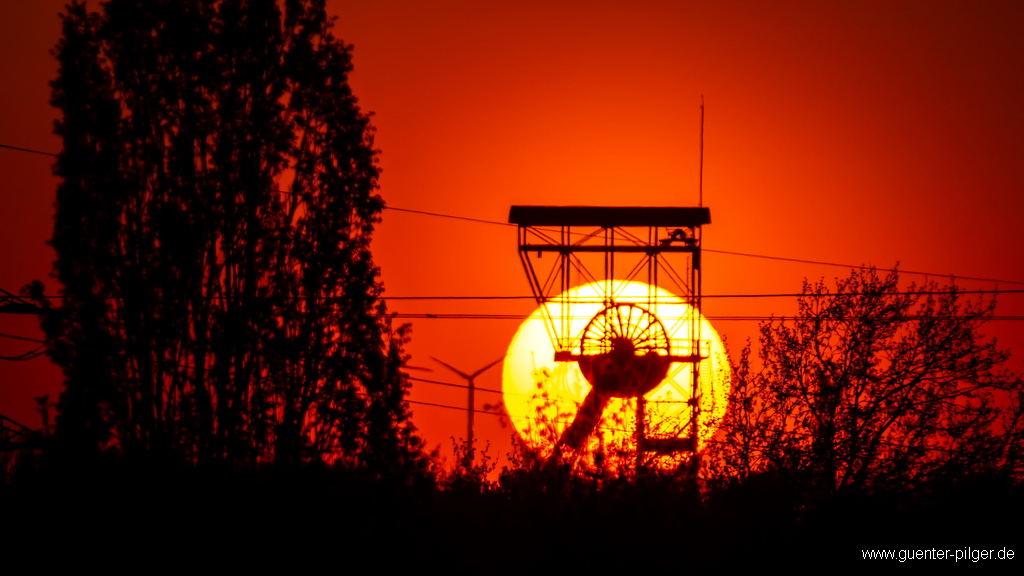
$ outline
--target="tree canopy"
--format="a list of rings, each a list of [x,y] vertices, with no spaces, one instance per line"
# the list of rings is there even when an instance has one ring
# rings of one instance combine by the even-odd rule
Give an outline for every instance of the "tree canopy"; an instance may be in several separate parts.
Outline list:
[[[371,257],[369,240],[385,203],[377,192],[379,171],[369,115],[361,111],[350,88],[351,48],[335,37],[322,0],[110,0],[97,14],[76,1],[63,16],[63,37],[54,52],[60,64],[51,102],[63,112],[55,128],[64,141],[54,172],[60,177],[53,242],[58,256],[54,273],[63,286],[61,312],[44,320],[52,358],[65,371],[66,387],[59,404],[58,428],[63,441],[83,449],[171,455],[192,462],[264,463],[339,462],[376,471],[424,464],[404,399],[409,384],[403,374],[405,329],[392,330],[383,302],[378,270]]]
[[[712,460],[718,478],[747,479],[754,474],[773,472],[804,480],[824,492],[916,489],[975,473],[1020,477],[1021,449],[1024,444],[1024,380],[1004,367],[1009,354],[983,335],[980,328],[992,317],[996,300],[968,301],[956,286],[940,287],[934,283],[900,289],[897,272],[881,277],[873,270],[859,270],[830,290],[824,282],[804,284],[795,318],[769,321],[761,326],[759,357],[753,358],[748,344],[735,364],[731,406]]]

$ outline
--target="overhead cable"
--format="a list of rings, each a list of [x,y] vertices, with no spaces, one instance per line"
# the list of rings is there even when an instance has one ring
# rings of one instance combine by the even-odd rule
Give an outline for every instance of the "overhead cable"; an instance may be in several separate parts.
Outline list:
[[[973,281],[978,281],[1020,285],[1024,285],[1024,281],[1018,281],[957,275],[952,273],[947,274],[941,273],[883,268],[877,268],[869,266],[792,258],[704,248],[704,252],[753,258],[774,260],[816,265],[830,266],[862,270],[871,269],[887,272],[895,272],[912,275],[942,277]],[[448,214],[403,208],[394,206],[385,206],[385,209],[429,216],[461,220],[500,226],[516,226],[516,224]],[[2,144],[0,144],[0,148],[56,157],[55,153],[48,152]]]
[[[986,278],[962,276],[954,274],[950,274],[883,268],[875,268],[870,266],[846,264],[756,254],[703,248],[704,252],[755,258],[795,262],[800,263],[858,269],[873,269],[885,272],[895,272],[907,274],[940,277],[947,277],[966,280],[1002,283],[1020,285],[1024,285],[1024,281],[1016,281]],[[390,206],[385,206],[385,209],[414,213],[437,217],[465,220],[494,225],[509,226],[516,226],[516,224],[446,214],[408,209]],[[579,235],[585,235],[582,233],[573,233]]]
[[[31,149],[18,147],[2,144],[0,144],[0,148],[8,149],[17,151],[49,156],[54,157],[59,156],[54,153],[47,152]]]

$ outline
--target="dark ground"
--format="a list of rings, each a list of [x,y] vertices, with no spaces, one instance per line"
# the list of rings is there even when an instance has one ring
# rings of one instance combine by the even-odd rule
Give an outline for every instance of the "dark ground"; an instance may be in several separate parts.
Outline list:
[[[981,562],[987,569],[1008,570],[1024,558],[1024,532],[1020,521],[1024,507],[1020,487],[990,477],[954,482],[925,493],[808,497],[786,480],[768,478],[699,495],[671,478],[647,478],[637,482],[608,482],[600,489],[585,482],[560,482],[536,473],[482,491],[480,484],[458,483],[441,490],[429,479],[401,482],[330,469],[266,470],[235,472],[117,463],[86,466],[37,462],[32,472],[21,472],[0,488],[6,544],[49,547],[87,564],[137,566],[137,562],[184,565],[200,558],[219,558],[227,567],[282,562],[291,565],[320,560],[341,567],[368,562],[376,569],[398,566],[419,567],[434,564],[460,570],[548,570],[557,566],[606,570],[617,565],[625,569],[664,567],[684,571],[694,567],[741,568],[781,565],[836,566],[863,562],[862,549],[1013,549],[1020,557],[1012,561]],[[58,554],[51,561],[69,560]]]

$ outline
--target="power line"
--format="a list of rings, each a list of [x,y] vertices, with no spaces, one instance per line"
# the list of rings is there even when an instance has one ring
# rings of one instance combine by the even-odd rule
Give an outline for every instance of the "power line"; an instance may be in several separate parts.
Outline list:
[[[1020,285],[1024,285],[1023,281],[1014,281],[997,279],[963,276],[952,274],[942,274],[931,272],[914,271],[899,269],[890,269],[876,268],[869,266],[833,263],[829,262],[798,259],[755,254],[708,249],[702,251],[707,252],[730,255],[792,262],[868,270],[872,269],[887,272],[897,272],[901,274],[942,277],[946,277],[957,279],[1001,283]]]
[[[30,355],[32,359],[42,354],[42,348],[45,348],[45,342],[41,340],[2,333],[0,333],[0,337],[4,337],[44,344],[35,350],[17,357],[13,358],[0,357],[0,359],[10,360],[17,359],[31,359],[26,357]],[[464,411],[469,411],[468,407],[453,406],[441,404],[405,399],[407,403]],[[408,379],[416,381],[458,388],[468,388],[468,386],[413,377],[408,377]],[[506,417],[507,415],[503,413],[488,411],[489,410],[474,409],[474,412],[486,414],[501,417]],[[476,386],[476,390],[501,394],[505,395],[502,391]],[[183,366],[189,368],[193,367]]]
[[[37,339],[8,334],[4,333],[0,333],[0,337],[19,340],[24,341],[43,344],[45,345],[47,343],[43,340]]]
[[[854,292],[845,292],[841,293],[762,293],[740,294],[702,294],[703,299],[779,298],[821,298],[867,296],[876,296],[876,293]],[[440,295],[418,296],[385,296],[379,298],[388,301],[449,301],[472,300],[536,300],[536,296],[496,295]],[[955,290],[956,295],[1007,295],[1024,294],[1024,289],[1017,290]],[[925,291],[896,291],[882,293],[887,296],[902,295],[920,296],[935,295],[949,295],[951,291],[935,290]],[[205,295],[200,299],[205,300],[224,300],[228,297],[222,296]],[[344,296],[317,298],[317,301],[330,301],[344,299]],[[51,300],[61,299],[61,295],[43,295],[42,297]],[[124,298],[119,296],[108,295],[101,298],[112,300]],[[305,299],[302,297],[288,297],[288,299]],[[549,300],[554,303],[558,302],[557,297]],[[265,296],[264,299],[273,299],[273,296]],[[0,292],[7,292],[1,288]]]
[[[462,411],[470,411],[465,407],[454,406],[441,404],[410,400],[404,400],[409,403]],[[598,425],[597,429],[606,430],[631,433],[632,430],[617,427]],[[499,417],[512,418],[506,413],[502,413],[476,409],[473,411]],[[554,417],[549,420],[555,423],[571,423],[570,419]]]
[[[437,381],[408,376],[407,378],[414,381],[446,386],[464,389],[468,389],[469,385],[463,385],[439,381]],[[474,386],[475,390],[490,392],[494,393],[503,394],[503,391],[478,386]]]
[[[495,225],[508,226],[517,226],[516,224],[493,221],[469,217],[458,216],[424,211],[401,208],[390,206],[385,206],[385,209],[418,214],[445,218],[462,220]]]
[[[463,389],[468,389],[469,385],[461,385],[452,383],[429,380],[408,376],[406,377],[410,380],[438,385]],[[526,394],[511,392],[506,392],[504,391],[474,386],[474,390],[480,390],[493,393],[501,394],[504,396],[509,396],[530,397],[530,394]]]
[[[42,340],[3,333],[0,333],[0,337],[40,344],[37,347],[27,352],[22,353],[15,356],[6,356],[0,355],[0,360],[7,361],[25,361],[34,359],[44,354],[47,347],[46,341]]]
[[[49,156],[54,157],[59,156],[54,153],[47,152],[31,149],[18,147],[2,144],[0,144],[0,148],[8,149],[17,151],[37,154]]]
[[[962,276],[951,274],[882,268],[874,268],[869,266],[848,264],[792,258],[704,248],[703,252],[754,258],[793,262],[806,264],[830,266],[865,270],[872,269],[887,272],[897,272],[912,275],[946,277],[971,281],[976,281],[1024,285],[1024,281],[1015,281],[1000,279]],[[507,226],[516,226],[516,224],[483,219],[389,206],[385,206],[385,209],[436,217],[462,220],[493,225]],[[57,154],[43,151],[0,144],[0,148],[55,157]],[[582,233],[573,233],[580,235],[586,235]]]
[[[460,320],[525,320],[530,315],[520,314],[456,314],[434,313],[391,313],[386,316],[401,319],[427,319]],[[719,316],[711,315],[704,318],[711,321],[784,321],[813,320],[815,317],[789,316],[783,315],[773,316]],[[993,316],[983,319],[987,321],[1017,321],[1024,320],[1024,316]],[[856,320],[858,317],[838,317],[828,319],[837,321]],[[913,315],[902,317],[906,320],[921,320],[927,317]],[[589,320],[590,316],[569,316],[569,320]],[[961,318],[969,318],[969,316],[961,316]]]
[[[808,297],[869,296],[874,296],[874,293],[852,292],[845,293],[809,294],[795,293],[765,293],[743,294],[702,294],[702,298],[720,298],[727,299],[750,298],[775,298]],[[382,296],[386,300],[404,300],[408,301],[425,300],[535,300],[536,296],[468,296],[464,295],[452,296],[435,295],[433,296]],[[995,295],[1016,294],[1024,294],[1024,289],[1018,290],[957,290],[955,294],[991,294]],[[899,291],[895,292],[885,292],[884,295],[945,295],[951,293],[948,291]]]
[[[461,406],[452,406],[445,404],[436,404],[432,402],[424,402],[416,400],[403,399],[403,402],[407,402],[410,404],[418,404],[421,406],[431,406],[435,408],[445,408],[451,410],[459,410],[465,412],[469,412],[469,408]],[[497,416],[501,418],[512,418],[508,413],[494,412],[487,410],[482,410],[474,409],[473,412],[478,412],[492,416]],[[632,430],[613,426],[597,425],[597,429],[621,431],[625,433],[632,433]],[[570,422],[564,418],[553,417],[550,421],[564,424]]]
[[[392,318],[403,319],[471,320],[510,320],[523,321],[530,315],[474,314],[436,314],[426,313],[414,314],[393,313],[386,315]],[[713,316],[704,316],[709,321],[720,322],[743,321],[747,322],[790,321],[802,321],[815,319],[810,317],[790,316],[783,315],[777,316]],[[1014,315],[1000,315],[984,318],[984,322],[1024,321],[1024,316]],[[0,333],[0,337],[45,344],[43,340],[36,339],[3,333]],[[856,320],[855,317],[839,317],[828,319],[835,321]],[[911,321],[925,319],[925,317],[917,316],[907,316],[902,319]],[[590,317],[570,317],[570,319],[579,319],[586,320]],[[456,384],[442,383],[450,386],[463,387]],[[968,318],[966,315],[960,318]]]
[[[409,403],[462,411],[470,411],[465,407],[453,406],[419,401],[409,400],[404,400]],[[597,429],[631,433],[632,430],[617,427],[597,425]],[[476,409],[475,408],[474,412],[482,413],[505,418],[512,418],[506,413],[502,413]],[[571,423],[571,420],[556,417],[550,419],[551,422],[564,424]]]
[[[468,407],[463,407],[446,405],[405,399],[404,401],[409,403],[436,407],[464,411],[469,411]],[[474,412],[492,415],[493,416],[505,417],[506,415],[502,413],[488,411],[486,410],[475,409]]]
[[[851,292],[844,293],[827,293],[823,294],[807,293],[772,293],[750,294],[722,294],[702,295],[702,298],[751,298],[804,297],[877,296],[877,293]],[[995,295],[1014,294],[1024,294],[1024,289],[1018,290],[956,290],[955,294],[991,294]],[[881,295],[893,295],[949,295],[951,291],[933,291],[902,291],[886,292]]]
[[[463,295],[459,296],[383,296],[382,298],[386,300],[407,300],[411,301],[420,300],[535,300],[535,296],[468,296]]]
[[[0,333],[0,336],[16,339],[42,343],[44,345],[32,351],[15,358],[8,358],[0,357],[0,359],[12,360],[17,359],[30,359],[38,356],[42,354],[46,343],[40,340]],[[457,388],[468,389],[468,385],[463,385],[408,376],[409,380]],[[453,406],[405,399],[411,404],[416,404],[463,411],[469,411],[469,408],[465,407]],[[498,390],[482,387],[475,386],[474,389],[499,394],[506,396],[511,395],[518,396],[527,396],[527,395],[516,393],[507,393]],[[474,411],[501,417],[508,416],[505,414],[484,410],[474,409]],[[623,429],[605,426],[601,426],[602,429],[611,430],[628,431]],[[195,369],[195,367],[182,364],[180,366],[184,368]],[[554,421],[559,422],[563,422],[566,420],[555,418]]]
[[[868,266],[847,264],[763,255],[748,253],[702,248],[704,252],[763,259],[767,259],[800,263],[859,269],[873,269],[885,272],[895,272],[913,275],[944,277],[967,280],[1024,285],[1024,281],[1016,281],[962,276],[950,274],[882,268],[875,268]],[[412,210],[390,206],[386,206],[387,209],[438,217],[465,220],[494,225],[509,226],[515,226],[515,224],[424,211]],[[574,232],[573,235],[587,235],[584,233]]]
[[[34,349],[15,356],[4,356],[0,355],[0,360],[9,361],[25,361],[34,359],[44,354],[47,346],[43,344]]]

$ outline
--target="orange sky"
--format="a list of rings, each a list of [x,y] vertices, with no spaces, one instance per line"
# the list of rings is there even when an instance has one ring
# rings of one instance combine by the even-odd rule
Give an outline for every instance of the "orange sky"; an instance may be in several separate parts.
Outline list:
[[[1024,34],[1024,4],[1017,2],[930,2],[909,2],[638,2],[627,8],[620,2],[329,2],[339,36],[355,46],[352,86],[364,110],[373,111],[383,170],[382,193],[390,206],[505,221],[511,204],[694,205],[697,200],[700,99],[707,99],[705,204],[711,207],[713,223],[705,229],[705,248],[877,266],[1024,281],[1017,220],[1024,214]],[[529,290],[515,252],[515,229],[388,211],[373,244],[388,295],[523,295]],[[47,84],[57,69],[49,51],[58,40],[61,0],[0,4],[0,144],[58,152]],[[54,254],[44,243],[50,234],[56,182],[49,157],[0,149],[0,286],[14,292],[31,279],[46,279]],[[428,357],[435,356],[469,373],[503,355],[517,327],[515,320],[414,320],[413,365],[434,368],[423,377],[459,383]],[[704,294],[797,292],[804,277],[829,279],[848,274],[839,268],[706,254]],[[0,362],[0,413],[37,426],[32,397],[60,391],[60,373],[46,359],[22,363]],[[448,437],[465,435],[465,413],[417,405],[414,419],[432,445],[451,446]],[[389,308],[401,312],[530,313],[530,304],[393,301]],[[707,315],[791,313],[792,300],[707,301]],[[492,441],[491,455],[504,455],[512,432],[490,416],[478,416],[478,436]],[[463,406],[465,391],[416,383],[412,400]],[[1021,322],[997,322],[987,330],[1019,353],[1011,365],[1020,371],[1024,344]],[[2,315],[0,333],[40,337],[33,318]],[[754,322],[716,324],[735,347],[757,331]],[[1004,295],[998,314],[1023,314],[1024,296]],[[0,337],[0,356],[24,352],[31,344]],[[477,379],[480,386],[500,388],[500,367]],[[989,288],[991,283],[962,281],[965,288]],[[477,407],[498,399],[481,392]]]

